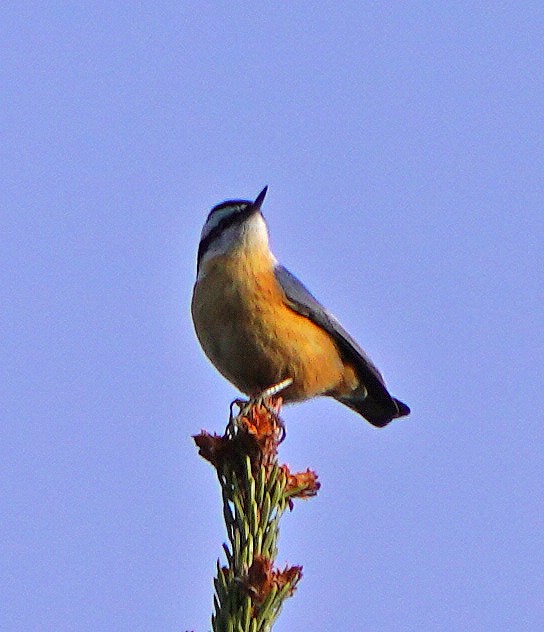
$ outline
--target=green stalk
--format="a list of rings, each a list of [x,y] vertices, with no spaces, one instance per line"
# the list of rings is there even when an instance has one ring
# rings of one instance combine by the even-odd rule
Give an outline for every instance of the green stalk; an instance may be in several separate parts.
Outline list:
[[[217,564],[217,575],[214,581],[215,590],[212,623],[213,632],[270,632],[286,598],[293,594],[302,575],[302,567],[294,566],[280,570],[274,567],[279,533],[279,522],[287,507],[292,509],[292,498],[305,498],[315,495],[319,487],[316,474],[308,470],[300,474],[291,474],[287,467],[278,463],[277,451],[284,434],[283,425],[278,416],[281,400],[262,402],[251,402],[241,410],[237,416],[231,416],[224,435],[210,435],[204,431],[194,437],[200,454],[215,467],[222,492],[223,512],[228,540],[223,546],[226,556],[226,565]]]

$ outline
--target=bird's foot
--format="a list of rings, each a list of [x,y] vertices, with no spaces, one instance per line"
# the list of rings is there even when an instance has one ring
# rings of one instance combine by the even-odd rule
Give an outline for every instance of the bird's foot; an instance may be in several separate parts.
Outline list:
[[[231,424],[237,417],[242,417],[247,416],[254,407],[263,407],[274,418],[281,430],[281,437],[278,442],[280,443],[285,439],[286,435],[285,424],[279,416],[279,409],[281,405],[281,398],[274,397],[293,383],[293,378],[288,378],[276,384],[269,387],[255,396],[253,396],[248,400],[236,399],[231,403],[230,410],[230,420]],[[235,416],[233,410],[235,404],[240,409]]]

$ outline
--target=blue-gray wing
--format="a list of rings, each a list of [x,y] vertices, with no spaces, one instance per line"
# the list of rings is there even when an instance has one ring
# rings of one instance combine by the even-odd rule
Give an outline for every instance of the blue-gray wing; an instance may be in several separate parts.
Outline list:
[[[357,371],[361,380],[369,391],[376,390],[388,400],[392,399],[385,386],[384,381],[379,371],[364,351],[342,326],[331,313],[326,310],[300,281],[283,266],[277,265],[275,269],[275,275],[284,292],[290,307],[295,311],[309,319],[329,333],[337,345],[343,357],[353,364]]]

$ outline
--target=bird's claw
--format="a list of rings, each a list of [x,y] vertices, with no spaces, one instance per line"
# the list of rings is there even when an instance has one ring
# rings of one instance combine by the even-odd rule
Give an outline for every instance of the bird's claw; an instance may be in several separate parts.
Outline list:
[[[277,443],[283,442],[286,436],[286,430],[285,425],[278,413],[278,408],[277,399],[275,403],[273,397],[292,384],[293,378],[288,378],[269,387],[257,395],[252,397],[248,400],[244,400],[238,398],[232,401],[230,407],[230,423],[235,422],[236,418],[247,416],[252,408],[262,406],[274,419],[281,430],[281,435]],[[234,406],[238,406],[239,410],[236,416],[233,410]]]

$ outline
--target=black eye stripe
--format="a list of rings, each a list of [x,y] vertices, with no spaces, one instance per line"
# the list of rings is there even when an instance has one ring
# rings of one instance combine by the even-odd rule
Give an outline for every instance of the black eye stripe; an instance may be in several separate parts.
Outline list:
[[[249,206],[248,204],[246,208],[225,217],[208,233],[205,238],[200,241],[197,256],[197,271],[198,269],[202,258],[208,249],[210,245],[224,230],[238,222],[242,221],[246,217],[244,212]],[[229,205],[225,204],[225,205],[214,208],[208,219],[214,211],[224,208]]]

